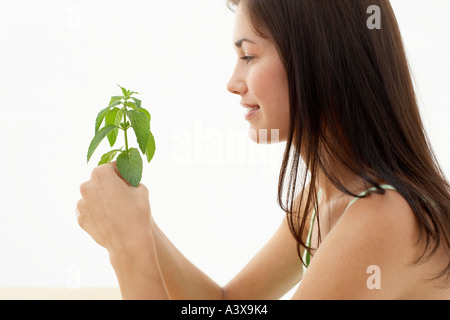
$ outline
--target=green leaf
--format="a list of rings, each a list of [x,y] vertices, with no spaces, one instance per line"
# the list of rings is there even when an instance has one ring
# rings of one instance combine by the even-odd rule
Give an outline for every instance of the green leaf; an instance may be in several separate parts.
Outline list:
[[[143,108],[139,108],[139,110],[137,111],[145,113],[147,116],[149,120],[148,119],[149,123],[151,120],[151,116],[149,112],[145,109]]]
[[[120,124],[123,117],[124,111],[118,108],[113,108],[112,110],[108,111],[108,112],[105,117],[105,125],[115,125],[117,128],[108,133],[108,139],[111,147],[113,147],[116,141]]]
[[[115,100],[117,101],[114,101],[111,103],[110,104],[108,107],[109,108],[113,108],[117,106],[118,105],[122,104],[123,103],[119,100]]]
[[[123,129],[121,130],[126,130],[131,126],[128,120],[126,123],[120,123],[119,128]]]
[[[117,159],[117,165],[119,172],[123,178],[129,182],[133,187],[137,187],[139,184],[142,177],[143,165],[142,159],[139,152],[137,148],[131,148],[128,153],[125,151],[120,154]]]
[[[100,162],[98,164],[99,166],[103,164],[110,163],[115,157],[117,153],[121,151],[121,149],[119,150],[113,150],[109,152],[104,154],[101,158]]]
[[[97,116],[95,124],[95,134],[97,134],[100,127],[106,115],[110,109],[110,107],[108,107],[102,110],[101,110]]]
[[[122,103],[119,101],[126,98],[122,96],[115,96],[111,97],[111,99],[109,105],[110,106],[115,103],[118,102],[120,103],[118,104]],[[117,103],[116,105],[118,105]]]
[[[144,113],[132,110],[127,110],[126,113],[130,121],[132,127],[136,135],[137,140],[139,145],[139,147],[143,154],[145,154],[147,146],[149,140],[150,128],[150,123],[148,118],[146,114]]]
[[[121,89],[123,94],[124,98],[129,98],[130,94],[129,96],[129,91],[124,88],[121,86],[117,84]]]
[[[136,111],[138,110],[137,105],[136,107],[135,103],[129,101],[125,103],[126,107],[128,107]]]
[[[155,153],[156,148],[155,141],[153,134],[152,134],[150,130],[149,135],[149,141],[148,141],[146,150],[145,154],[147,158],[147,162],[150,163]]]
[[[109,106],[102,110],[100,112],[97,116],[95,124],[95,133],[96,135],[106,115],[109,111],[112,107],[113,108],[118,105],[122,103],[121,102],[120,100],[116,100],[112,102],[111,101]]]
[[[136,98],[132,97],[131,98],[133,101],[134,99],[134,102],[138,109],[142,108],[141,107],[141,103],[142,101]]]
[[[108,133],[116,128],[117,127],[113,125],[109,125],[107,126],[106,126],[96,133],[95,137],[93,139],[90,144],[88,151],[87,157],[87,161],[88,163],[92,155],[98,146]]]

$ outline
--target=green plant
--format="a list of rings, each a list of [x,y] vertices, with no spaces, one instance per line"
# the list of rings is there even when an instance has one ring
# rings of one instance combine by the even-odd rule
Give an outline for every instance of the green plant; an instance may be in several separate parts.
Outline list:
[[[120,86],[123,96],[113,96],[110,101],[109,105],[98,114],[95,123],[95,135],[90,144],[87,156],[87,163],[96,149],[105,137],[108,138],[110,146],[113,147],[116,142],[119,130],[124,132],[125,151],[123,147],[108,152],[103,155],[98,165],[112,162],[118,153],[117,161],[117,165],[120,175],[133,186],[137,187],[142,177],[143,167],[143,162],[139,150],[135,148],[129,148],[127,130],[131,127],[135,133],[140,150],[145,156],[149,164],[152,159],[156,149],[154,137],[150,130],[150,125],[151,117],[149,112],[141,106],[141,100],[131,96],[139,93],[128,90]],[[105,124],[103,128],[99,129],[103,123]]]

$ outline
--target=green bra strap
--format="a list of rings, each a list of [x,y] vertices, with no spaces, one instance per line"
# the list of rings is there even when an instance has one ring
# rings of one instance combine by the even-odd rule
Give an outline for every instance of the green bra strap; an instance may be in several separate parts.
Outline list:
[[[312,238],[312,234],[314,222],[316,214],[316,208],[315,206],[312,214],[309,231],[307,237],[306,243],[308,247],[311,247]],[[305,249],[303,256],[303,259],[306,265],[309,266],[310,260],[310,253]],[[319,202],[321,195],[322,191],[323,190],[319,189],[318,196],[318,200]]]
[[[351,201],[344,211],[345,212],[351,205],[362,197],[366,195],[369,191],[375,191],[377,190],[376,186],[365,191],[358,195],[358,197],[357,197]],[[396,190],[393,186],[389,185],[380,185],[380,188],[384,189],[395,190]]]
[[[310,228],[308,234],[306,243],[308,247],[311,247],[313,226],[316,214],[316,208],[314,208],[311,219]],[[368,192],[372,191],[376,191],[378,189],[375,187],[373,187],[359,194],[357,198],[353,199],[350,203],[346,208],[344,212],[355,202],[361,197],[365,196]],[[305,262],[306,266],[309,266],[310,262],[310,254],[305,249],[303,256],[303,261]],[[396,190],[393,186],[389,185],[380,185],[380,188],[385,189],[392,190]],[[319,188],[318,197],[318,201],[320,198],[322,190],[320,189]],[[305,271],[306,273],[307,267],[303,266],[304,273]]]

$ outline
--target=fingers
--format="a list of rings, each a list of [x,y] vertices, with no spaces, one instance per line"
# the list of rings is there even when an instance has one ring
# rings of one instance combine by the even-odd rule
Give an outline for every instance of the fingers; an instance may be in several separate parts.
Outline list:
[[[118,177],[130,187],[131,185],[126,180],[122,178],[118,169],[116,161],[109,163],[98,166],[93,169],[91,175],[91,180],[101,181],[106,180],[108,184],[109,183],[116,182],[113,180],[117,180]]]
[[[119,171],[116,160],[109,163],[98,166],[93,169],[91,173],[91,180],[102,183],[103,182],[109,184],[113,183],[117,183],[117,178],[119,178],[129,187],[134,189],[129,182],[122,177]],[[82,189],[87,187],[82,185],[80,188],[80,191],[83,195]]]
[[[120,176],[120,174],[118,170],[117,163],[117,161],[114,161],[107,164],[109,165],[114,169],[116,173]]]
[[[80,227],[84,229],[84,221],[82,212],[85,210],[83,210],[84,206],[84,199],[80,199],[82,200],[79,200],[75,209],[78,223]]]
[[[140,183],[135,189],[136,191],[144,197],[146,198],[144,199],[149,199],[149,191],[148,189],[144,184]]]
[[[114,161],[107,164],[111,167],[112,167],[117,175],[118,176],[127,184],[127,186],[131,187],[130,183],[126,180],[123,178],[122,177],[118,169],[117,162],[118,161]]]

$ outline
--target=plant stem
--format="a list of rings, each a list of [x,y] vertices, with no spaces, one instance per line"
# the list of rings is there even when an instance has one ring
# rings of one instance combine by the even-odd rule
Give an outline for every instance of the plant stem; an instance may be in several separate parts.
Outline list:
[[[127,127],[124,131],[125,148],[126,153],[130,152],[129,151],[128,148],[127,131],[128,128]],[[127,120],[126,115],[126,109],[125,107],[124,118],[124,122],[123,122],[126,127]],[[127,101],[128,100],[125,100],[125,106]]]

